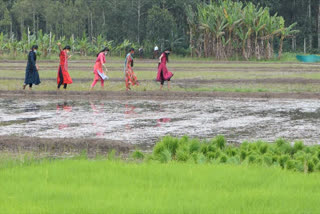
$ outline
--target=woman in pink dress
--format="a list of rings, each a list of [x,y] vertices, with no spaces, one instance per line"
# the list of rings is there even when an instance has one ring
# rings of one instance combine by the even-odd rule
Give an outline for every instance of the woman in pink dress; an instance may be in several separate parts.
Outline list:
[[[92,84],[91,87],[90,91],[91,91],[99,80],[101,81],[101,86],[103,90],[104,87],[104,82],[105,78],[107,78],[106,74],[104,72],[103,68],[107,71],[108,71],[105,64],[106,62],[106,55],[108,54],[109,50],[108,48],[105,48],[97,54],[97,57],[94,68],[94,79]]]
[[[172,73],[168,70],[166,65],[169,60],[169,55],[171,51],[171,49],[166,49],[161,55],[159,59],[159,64],[158,68],[157,79],[156,80],[161,83],[160,88],[161,91],[163,87],[165,81],[168,81],[168,89],[170,89],[170,81],[173,76],[173,73]]]

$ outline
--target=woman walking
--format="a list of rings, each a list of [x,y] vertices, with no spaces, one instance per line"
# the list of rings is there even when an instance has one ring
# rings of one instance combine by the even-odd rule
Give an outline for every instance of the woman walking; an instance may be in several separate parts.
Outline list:
[[[100,51],[97,55],[97,57],[94,68],[94,79],[92,84],[91,87],[90,91],[93,90],[94,87],[99,80],[101,81],[101,86],[103,90],[104,88],[104,80],[108,79],[107,75],[104,73],[103,68],[106,70],[107,73],[108,70],[105,64],[106,62],[106,57],[109,51],[109,49],[108,48],[104,48],[104,49]]]
[[[127,91],[132,89],[131,88],[130,86],[138,85],[136,86],[140,85],[139,84],[137,80],[137,78],[135,74],[132,69],[134,64],[133,60],[133,56],[135,51],[134,48],[131,48],[130,53],[127,54],[125,62],[125,73],[126,89]]]
[[[168,89],[170,89],[170,81],[173,76],[173,73],[168,70],[166,65],[169,61],[169,57],[171,50],[172,49],[166,49],[161,55],[159,59],[159,64],[158,68],[157,79],[156,80],[161,83],[160,88],[161,91],[163,87],[165,81],[168,81]]]
[[[61,49],[61,43],[58,43],[58,46],[60,50],[60,61],[58,73],[57,78],[57,83],[58,85],[57,90],[59,90],[62,84],[63,86],[64,84],[64,88],[66,91],[68,83],[69,84],[72,84],[72,80],[68,72],[68,59],[71,58],[71,54],[69,57],[68,54],[70,52],[71,48],[70,46],[67,46],[63,49]]]
[[[38,72],[39,70],[39,68],[36,62],[37,59],[36,54],[38,47],[37,45],[33,45],[31,50],[28,55],[28,60],[26,69],[24,85],[23,86],[23,90],[25,90],[26,86],[29,85],[29,90],[33,90],[32,89],[33,84],[38,85],[41,83]]]

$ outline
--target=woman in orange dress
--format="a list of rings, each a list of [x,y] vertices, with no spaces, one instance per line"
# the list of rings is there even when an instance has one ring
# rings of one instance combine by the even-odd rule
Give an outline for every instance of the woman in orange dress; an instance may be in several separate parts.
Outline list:
[[[67,55],[70,52],[71,48],[70,46],[67,46],[63,49],[61,49],[61,43],[58,43],[58,46],[60,50],[60,61],[57,78],[57,83],[58,85],[57,90],[59,90],[62,84],[63,86],[64,84],[64,88],[66,91],[68,83],[69,84],[72,84],[72,80],[68,72],[68,59],[72,57]]]
[[[134,48],[131,48],[130,53],[127,54],[125,62],[125,74],[126,90],[131,90],[131,87],[129,86],[139,85],[137,78],[132,68],[133,68],[133,56],[135,51]]]
[[[104,48],[103,50],[98,53],[96,61],[94,68],[94,79],[90,89],[91,91],[99,80],[101,81],[101,86],[103,90],[104,87],[104,80],[108,78],[105,73],[104,74],[103,68],[107,71],[108,71],[105,65],[106,61],[106,55],[108,54],[109,50],[108,48]]]

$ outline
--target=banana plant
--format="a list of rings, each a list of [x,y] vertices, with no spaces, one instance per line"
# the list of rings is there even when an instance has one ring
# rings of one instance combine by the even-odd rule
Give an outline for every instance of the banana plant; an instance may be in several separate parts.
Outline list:
[[[283,47],[283,43],[284,39],[292,36],[300,32],[299,30],[293,30],[293,29],[297,24],[298,23],[294,23],[288,27],[283,27],[285,26],[284,24],[285,22],[283,18],[281,16],[280,19],[280,24],[281,28],[280,39],[280,43],[279,50],[278,59],[281,59],[282,55]]]
[[[193,10],[191,5],[186,5],[185,3],[184,7],[185,13],[187,17],[187,21],[189,28],[189,45],[191,57],[193,57],[194,53],[193,48],[194,50],[195,45],[194,36],[196,35],[197,27],[197,13],[194,11]]]

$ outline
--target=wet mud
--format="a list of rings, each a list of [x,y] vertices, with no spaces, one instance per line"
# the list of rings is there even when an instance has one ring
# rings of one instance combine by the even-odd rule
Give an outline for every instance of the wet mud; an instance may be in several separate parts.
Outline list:
[[[284,138],[292,141],[301,140],[308,144],[318,144],[320,137],[320,103],[313,99],[277,99],[237,98],[187,97],[183,99],[169,99],[165,96],[160,99],[144,99],[133,94],[131,99],[86,99],[82,96],[82,99],[51,99],[45,98],[33,99],[19,98],[21,99],[0,98],[0,136],[15,136],[21,138],[27,137],[31,139],[73,139],[74,145],[80,142],[80,148],[84,148],[81,142],[101,140],[118,144],[138,145],[144,148],[151,148],[162,137],[168,135],[180,137],[184,135],[205,139],[209,139],[219,135],[224,135],[230,142],[237,143],[260,140],[271,142],[279,138]]]

